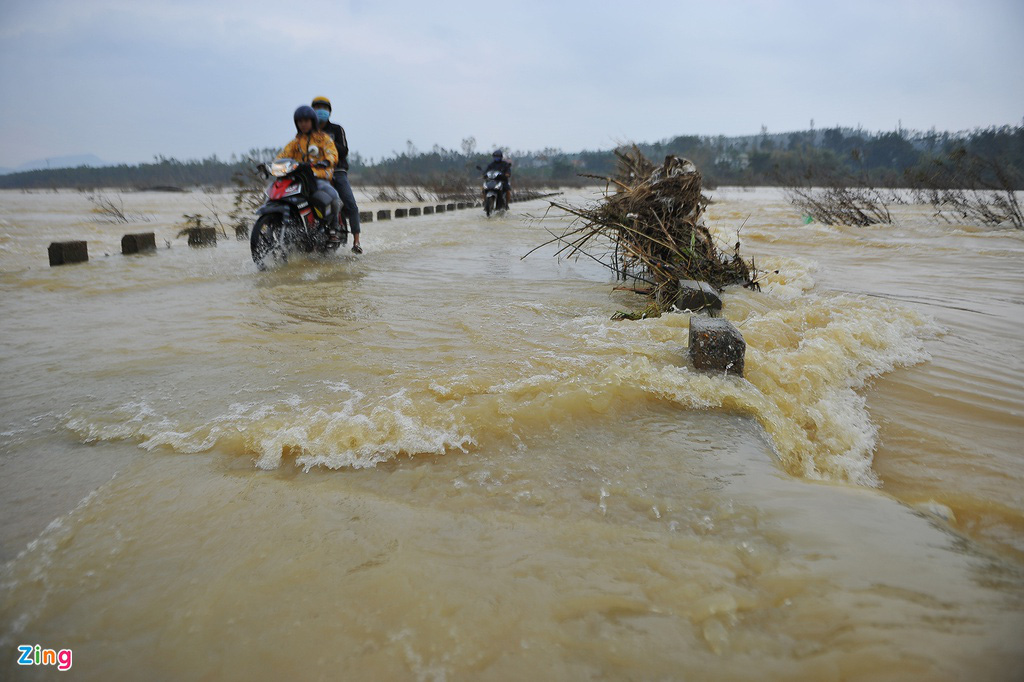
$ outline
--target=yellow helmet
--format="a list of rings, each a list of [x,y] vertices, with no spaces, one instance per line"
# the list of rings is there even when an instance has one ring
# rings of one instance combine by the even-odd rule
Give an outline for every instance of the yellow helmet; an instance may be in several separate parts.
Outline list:
[[[312,101],[311,106],[315,108],[318,105],[324,106],[328,111],[332,111],[332,106],[330,101],[328,98],[321,96],[316,96]]]

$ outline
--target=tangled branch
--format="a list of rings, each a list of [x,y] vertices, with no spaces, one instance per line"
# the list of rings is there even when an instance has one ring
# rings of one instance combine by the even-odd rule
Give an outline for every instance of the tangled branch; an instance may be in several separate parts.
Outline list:
[[[731,256],[720,251],[704,221],[704,213],[709,200],[702,194],[702,176],[691,161],[670,155],[657,167],[634,145],[630,150],[616,150],[618,165],[616,177],[598,178],[607,182],[607,193],[602,202],[593,207],[581,208],[554,202],[550,204],[576,217],[567,229],[541,246],[555,243],[562,244],[555,255],[572,257],[585,256],[613,270],[620,279],[634,278],[650,285],[649,293],[657,302],[675,301],[681,279],[702,280],[719,289],[735,283],[758,287],[752,275],[755,268],[740,257],[738,241]]]

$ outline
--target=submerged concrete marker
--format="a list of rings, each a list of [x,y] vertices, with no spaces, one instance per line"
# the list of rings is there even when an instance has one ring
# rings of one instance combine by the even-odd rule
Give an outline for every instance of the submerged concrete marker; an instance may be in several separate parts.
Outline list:
[[[446,204],[446,211],[450,212],[456,210],[456,204],[454,203],[448,203],[450,204]]]
[[[720,371],[741,376],[744,372],[745,342],[738,329],[725,318],[712,318],[691,316],[689,331],[689,354],[694,367],[700,370]]]
[[[409,216],[409,209],[403,208],[399,208],[394,210],[394,216],[397,220],[397,218],[403,218]]]
[[[151,232],[149,233],[143,233],[127,234],[123,236],[121,242],[122,254],[127,255],[156,250],[155,234]]]
[[[692,280],[679,280],[679,292],[674,304],[678,309],[696,311],[704,310],[713,311],[720,311],[722,307],[722,301],[715,289],[705,282]]]
[[[457,210],[461,210],[466,208],[466,203],[464,202],[458,202],[456,205]]]
[[[216,228],[208,227],[202,227],[198,228],[190,228],[188,231],[188,245],[194,247],[216,246],[217,242],[217,235]]]
[[[360,222],[373,222],[373,215],[372,211],[368,211],[364,212],[360,211],[359,214],[359,218]]]
[[[391,220],[391,211],[389,210],[382,209],[377,212],[377,221],[386,220]]]
[[[418,207],[410,207],[409,210],[409,216],[411,217],[420,216],[422,212],[420,208]]]
[[[445,205],[437,205],[435,208],[435,213],[443,213],[447,210],[446,209]]]
[[[50,244],[48,248],[48,255],[50,267],[54,266],[88,261],[87,241],[67,241],[65,242],[55,242]]]
[[[423,207],[423,215],[432,215],[434,212],[434,207],[430,206],[425,206],[427,207]]]

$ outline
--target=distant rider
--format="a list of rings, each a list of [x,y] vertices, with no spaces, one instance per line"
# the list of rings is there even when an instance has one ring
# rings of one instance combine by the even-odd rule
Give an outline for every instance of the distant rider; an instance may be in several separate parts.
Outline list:
[[[318,116],[319,128],[333,140],[337,149],[339,158],[332,177],[332,184],[339,194],[344,204],[344,209],[353,238],[352,252],[363,253],[360,244],[360,228],[359,211],[349,182],[348,175],[349,166],[347,157],[349,149],[345,132],[343,127],[328,120],[333,109],[329,98],[320,96],[312,99],[312,107]]]
[[[499,149],[493,152],[492,157],[492,161],[485,170],[485,173],[494,170],[500,171],[505,187],[505,202],[506,208],[510,206],[511,200],[511,162],[503,160],[503,151]]]
[[[328,238],[333,243],[340,243],[341,239],[339,225],[341,198],[329,181],[338,160],[337,150],[333,141],[324,132],[317,130],[317,115],[311,106],[303,105],[296,109],[293,116],[296,129],[296,135],[278,156],[310,164],[317,179],[317,189],[330,197],[331,211],[332,215],[328,223]]]

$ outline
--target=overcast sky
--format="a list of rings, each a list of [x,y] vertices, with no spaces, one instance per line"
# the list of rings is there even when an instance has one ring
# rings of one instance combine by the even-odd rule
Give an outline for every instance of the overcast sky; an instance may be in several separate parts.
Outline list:
[[[159,155],[193,159],[285,144],[293,135],[292,110],[319,94],[334,101],[334,120],[346,126],[352,150],[372,159],[406,150],[408,139],[423,151],[436,144],[455,149],[471,135],[480,148],[602,150],[624,141],[654,141],[683,134],[754,134],[764,126],[772,133],[840,125],[876,131],[896,128],[956,130],[1021,123],[1024,116],[1024,0],[709,1],[477,0],[354,0],[266,2],[262,0],[0,0],[0,167],[60,155],[92,153],[110,162],[146,162]]]

